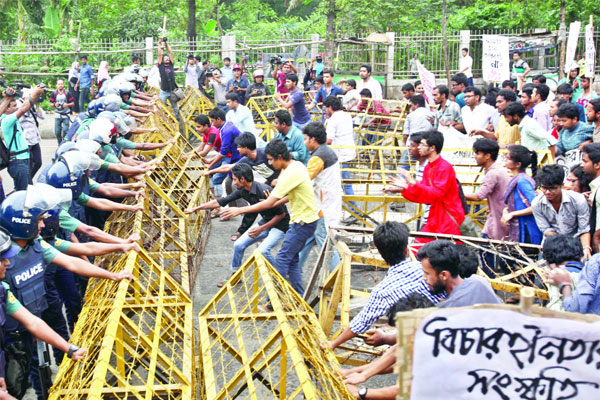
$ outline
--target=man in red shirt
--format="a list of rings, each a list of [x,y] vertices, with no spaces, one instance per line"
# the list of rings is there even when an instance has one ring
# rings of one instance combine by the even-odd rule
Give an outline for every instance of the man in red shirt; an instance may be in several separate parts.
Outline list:
[[[190,157],[194,158],[197,154],[200,157],[204,157],[214,148],[218,153],[221,148],[221,140],[219,131],[216,127],[212,126],[210,120],[206,115],[201,114],[196,116],[194,120],[196,129],[197,132],[202,135],[202,143],[195,149],[187,153],[181,154],[181,159],[185,160]]]
[[[442,158],[440,154],[443,148],[444,136],[438,131],[430,131],[423,134],[419,147],[419,153],[427,158],[428,162],[424,170],[422,181],[418,182],[411,176],[410,172],[402,169],[398,170],[402,177],[393,177],[391,181],[392,187],[384,189],[385,191],[401,193],[407,200],[418,203],[431,204],[427,221],[421,232],[428,232],[460,235],[459,227],[465,218],[465,214],[459,194],[458,183],[454,169],[450,163]],[[423,242],[429,240],[419,240]]]

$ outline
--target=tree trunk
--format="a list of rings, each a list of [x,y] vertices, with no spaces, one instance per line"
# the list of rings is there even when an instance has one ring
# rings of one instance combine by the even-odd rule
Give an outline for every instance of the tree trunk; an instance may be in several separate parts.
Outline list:
[[[324,63],[328,68],[333,68],[333,61],[335,49],[335,42],[336,30],[335,21],[336,13],[335,0],[329,0],[329,9],[327,15],[326,37],[325,52]]]
[[[447,27],[447,19],[446,15],[447,9],[447,1],[445,0],[443,1],[442,20],[442,31],[443,41],[442,43],[444,59],[446,75],[447,79],[447,86],[450,87],[451,85],[451,79],[449,62],[448,51]]]
[[[217,27],[219,31],[219,35],[222,36],[223,36],[223,31],[220,19],[220,13],[219,11],[220,1],[218,0],[216,2],[216,15]]]
[[[192,51],[196,50],[196,0],[188,0],[188,18],[187,33],[188,41],[190,42]]]
[[[560,5],[560,18],[559,39],[560,43],[559,76],[560,79],[563,79],[565,74],[564,69],[565,71],[566,46],[566,13],[566,0],[561,0]]]

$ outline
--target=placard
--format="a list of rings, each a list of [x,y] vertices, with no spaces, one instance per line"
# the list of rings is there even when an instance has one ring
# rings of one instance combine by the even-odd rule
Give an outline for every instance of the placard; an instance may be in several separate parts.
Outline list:
[[[489,82],[501,82],[510,79],[509,42],[509,38],[505,36],[495,35],[482,35],[483,44],[482,45],[482,64],[483,80]]]
[[[595,74],[595,66],[596,52],[594,40],[593,24],[588,24],[585,28],[585,41],[586,47],[585,64],[585,76],[590,78],[594,78]]]
[[[425,92],[424,95],[427,103],[434,104],[433,95],[433,89],[436,85],[435,77],[434,74],[429,71],[417,60],[417,65],[419,73],[419,77],[423,86]]]
[[[571,61],[575,61],[575,56],[577,45],[579,35],[581,27],[581,21],[575,21],[570,24],[568,40],[567,41],[567,45],[565,63],[565,73],[569,73],[569,69],[571,64]]]
[[[495,309],[459,309],[436,310],[422,321],[415,335],[413,365],[413,379],[411,387],[411,399],[498,399],[502,400],[523,399],[533,400],[584,399],[600,399],[600,322],[588,323],[566,319],[533,317],[515,311]]]

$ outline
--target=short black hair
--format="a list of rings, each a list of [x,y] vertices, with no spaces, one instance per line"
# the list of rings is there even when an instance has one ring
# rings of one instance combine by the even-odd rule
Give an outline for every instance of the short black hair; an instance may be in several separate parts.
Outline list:
[[[370,65],[368,64],[363,64],[359,67],[359,71],[361,68],[365,68],[367,71],[367,72],[371,73],[372,70]]]
[[[421,80],[416,80],[414,83],[414,87],[416,88],[417,86],[422,85],[422,84]]]
[[[583,249],[580,240],[572,235],[562,234],[558,234],[554,235],[551,235],[545,238],[542,249],[543,253],[542,254],[544,260],[550,264],[561,264],[568,261],[580,261],[583,256]]]
[[[196,115],[194,119],[195,123],[205,126],[210,126],[211,124],[210,120],[207,116],[203,114],[198,114],[200,115]]]
[[[286,76],[286,80],[289,80],[297,84],[299,79],[298,80],[298,76],[294,73],[288,73]]]
[[[225,57],[224,56],[223,61],[231,61],[230,57]]]
[[[534,86],[535,90],[536,90],[537,94],[539,94],[542,100],[542,101],[546,101],[550,92],[550,87],[545,84],[539,84]]]
[[[546,84],[546,78],[545,76],[540,74],[540,75],[535,76],[532,80],[533,81],[537,80],[540,84]]]
[[[333,69],[327,68],[322,70],[322,75],[327,74],[328,74],[333,77],[334,75]]]
[[[485,154],[490,154],[492,159],[496,162],[500,148],[498,143],[496,140],[488,138],[480,138],[474,142],[473,147],[474,152],[481,152]]]
[[[453,75],[451,79],[451,81],[455,82],[457,84],[462,84],[466,87],[468,86],[469,82],[467,76],[463,73],[458,73],[454,75]]]
[[[333,95],[328,95],[323,102],[323,106],[326,107],[330,107],[334,110],[332,111],[337,111],[342,109],[342,104],[340,100],[337,96]]]
[[[80,57],[80,59],[86,59],[86,60],[88,59],[88,55],[86,54],[82,54]]]
[[[409,102],[418,106],[419,107],[425,107],[425,100],[424,96],[420,95],[414,95],[409,101]]]
[[[219,119],[222,121],[226,121],[226,113],[221,109],[217,107],[215,107],[209,112],[208,116],[212,119]]]
[[[515,83],[511,80],[506,80],[504,81],[503,81],[501,86],[502,88],[506,87],[510,87],[513,91],[516,87]]]
[[[202,64],[203,66],[208,64],[210,62],[207,60],[203,61],[202,60]]]
[[[248,182],[253,182],[254,178],[253,173],[253,171],[249,164],[243,163],[236,163],[233,167],[231,171],[234,176],[238,179],[242,179],[243,178]]]
[[[473,251],[466,246],[457,244],[456,248],[459,254],[460,261],[459,270],[459,275],[463,278],[467,278],[477,273],[479,266],[479,256]]]
[[[464,47],[466,48],[463,48],[460,50],[465,51],[468,53],[469,52],[468,48]]]
[[[517,99],[516,93],[512,90],[504,89],[498,92],[497,97],[501,96],[502,97],[508,102],[515,102]]]
[[[451,241],[445,240],[435,240],[435,241],[427,243],[421,247],[417,253],[417,258],[420,260],[427,258],[432,267],[436,272],[438,274],[445,270],[449,272],[452,277],[457,277],[460,273],[460,258],[458,250],[456,249],[457,245]]]
[[[573,93],[573,89],[571,85],[567,83],[566,83],[559,85],[557,88],[557,94],[561,94],[572,95]]]
[[[521,91],[522,94],[526,94],[529,98],[531,98],[533,94],[533,86],[523,86],[522,90]]]
[[[592,105],[594,112],[598,113],[599,111],[600,113],[600,98],[594,98],[587,103],[591,105]]]
[[[547,186],[562,185],[564,181],[565,177],[565,170],[561,165],[555,164],[545,165],[539,169],[536,175],[536,182],[538,186]]]
[[[434,130],[430,130],[432,131],[427,131],[422,133],[422,140],[425,140],[428,145],[435,147],[436,151],[438,154],[442,152],[444,141],[444,137],[441,132]]]
[[[421,141],[423,137],[422,133],[420,132],[415,132],[410,135],[409,140],[413,142],[414,143],[419,144]]]
[[[347,85],[348,85],[353,88],[356,89],[356,81],[353,79],[349,79],[346,81]]]
[[[377,226],[373,234],[374,243],[378,251],[386,263],[390,266],[395,265],[403,261],[406,257],[406,249],[408,245],[409,233],[408,227],[403,223],[392,221],[387,221]]]
[[[136,61],[140,61],[140,59],[141,61],[140,56],[134,54],[133,56],[132,54],[132,62],[135,63]]]
[[[557,116],[561,118],[564,117],[571,119],[575,118],[579,119],[579,111],[577,107],[573,104],[571,103],[565,103],[559,107],[556,113]]]
[[[537,153],[521,145],[510,145],[508,148],[508,152],[510,157],[515,164],[521,163],[520,171],[525,171],[528,166],[531,166],[532,171],[532,175],[535,176],[537,169]]]
[[[310,138],[314,138],[320,145],[325,144],[327,140],[327,134],[324,125],[320,122],[311,122],[303,128],[303,134]]]
[[[410,83],[405,83],[401,88],[402,91],[413,91],[414,93],[415,89],[414,86]]]
[[[372,94],[370,90],[365,88],[366,89],[362,89],[359,94],[362,97],[366,97],[371,98],[372,96]]]
[[[314,81],[319,83],[324,84],[324,81],[322,76],[317,76],[319,77],[316,77]]]
[[[450,97],[449,96],[449,88],[445,85],[438,85],[434,87],[434,91],[436,89],[439,91],[440,95],[445,95],[446,98]]]
[[[388,324],[391,326],[395,326],[395,317],[398,312],[411,311],[415,309],[425,308],[429,308],[434,306],[433,302],[423,294],[416,292],[410,292],[407,296],[402,298],[392,306],[388,312]]]
[[[244,132],[237,136],[234,141],[239,147],[246,148],[250,150],[255,150],[256,148],[256,139],[254,135],[252,133],[248,132]]]
[[[275,116],[279,122],[279,123],[284,124],[288,126],[292,126],[292,118],[290,114],[287,110],[281,109],[283,110],[280,110],[276,111]]]
[[[600,162],[600,143],[588,143],[583,147],[582,152],[587,154],[590,159],[592,163],[596,163]]]
[[[289,150],[286,144],[280,139],[274,139],[267,143],[265,149],[265,153],[273,157],[276,161],[280,155],[282,159],[286,161],[291,161],[291,155]]]
[[[510,102],[505,108],[502,115],[517,116],[523,119],[526,114],[525,108],[524,107],[521,103],[515,102]]]
[[[472,95],[478,96],[481,100],[481,91],[477,88],[473,86],[467,86],[463,91],[465,94],[470,92],[474,94]]]
[[[227,93],[225,97],[227,99],[225,100],[238,101],[239,103],[239,99],[237,93],[233,92],[229,92],[231,93]]]

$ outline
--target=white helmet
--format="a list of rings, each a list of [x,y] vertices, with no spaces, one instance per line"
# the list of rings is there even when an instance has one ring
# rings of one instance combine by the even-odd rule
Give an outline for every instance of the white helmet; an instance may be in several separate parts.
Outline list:
[[[265,77],[264,76],[264,70],[262,69],[258,69],[253,72],[253,78],[255,78],[259,76]]]
[[[107,95],[106,94],[104,102],[105,106],[109,104],[114,104],[120,107],[122,103],[122,100],[119,94],[112,93]]]
[[[98,118],[89,124],[89,139],[105,144],[110,144],[113,129],[116,131],[115,125],[109,119],[105,118]]]
[[[80,139],[76,141],[74,148],[75,149],[85,153],[96,154],[100,148],[101,147],[100,143],[90,139]]]

